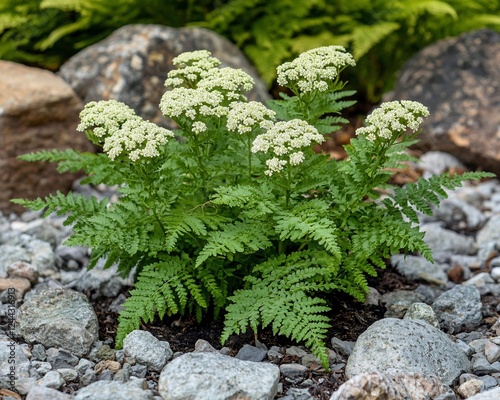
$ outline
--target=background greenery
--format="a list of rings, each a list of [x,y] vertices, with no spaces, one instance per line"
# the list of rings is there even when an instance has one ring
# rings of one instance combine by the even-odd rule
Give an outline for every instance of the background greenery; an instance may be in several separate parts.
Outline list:
[[[3,0],[0,4],[0,59],[22,62],[55,70],[69,57],[85,47],[104,38],[121,26],[132,23],[156,23],[174,27],[193,25],[200,25],[214,30],[235,43],[252,61],[270,87],[275,83],[275,67],[306,50],[320,46],[336,44],[345,46],[356,58],[359,66],[347,77],[360,97],[376,103],[383,92],[391,88],[398,70],[414,53],[437,40],[469,31],[488,27],[500,31],[500,0],[256,0],[150,0],[116,0],[112,2],[105,0]]]

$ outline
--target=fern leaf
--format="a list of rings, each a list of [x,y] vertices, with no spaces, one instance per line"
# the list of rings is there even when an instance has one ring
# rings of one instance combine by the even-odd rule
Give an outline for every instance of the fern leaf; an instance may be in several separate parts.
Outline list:
[[[272,243],[267,236],[261,225],[256,223],[235,222],[237,223],[224,225],[222,230],[216,231],[210,233],[207,242],[198,255],[195,265],[198,267],[210,257],[223,256],[231,257],[236,253],[253,252],[270,247]]]
[[[192,263],[188,257],[169,257],[162,261],[146,266],[139,275],[134,289],[130,291],[131,295],[123,304],[124,310],[120,313],[116,341],[117,347],[121,348],[126,335],[140,326],[141,321],[147,323],[153,321],[157,314],[161,319],[166,314],[175,314],[184,312],[189,294],[195,300],[197,305],[203,309],[208,308],[208,301],[202,294],[202,287],[193,276]]]

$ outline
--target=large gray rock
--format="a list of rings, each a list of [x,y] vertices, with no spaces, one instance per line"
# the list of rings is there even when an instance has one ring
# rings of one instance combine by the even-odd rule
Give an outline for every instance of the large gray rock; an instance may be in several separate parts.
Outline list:
[[[234,358],[214,353],[199,353],[188,353],[176,358],[165,366],[160,375],[158,383],[158,390],[163,399],[174,400],[203,400],[207,399],[216,400],[236,399],[255,400],[272,400],[276,394],[280,375],[279,367],[269,363],[260,363],[238,360]]]
[[[137,114],[146,119],[166,127],[173,128],[172,123],[163,117],[158,107],[161,97],[166,90],[164,83],[168,72],[173,69],[172,59],[183,52],[204,49],[209,51],[222,62],[222,66],[243,69],[253,77],[256,83],[254,90],[250,92],[249,99],[262,101],[269,98],[266,87],[254,68],[237,47],[224,38],[209,30],[197,27],[187,28],[173,28],[157,25],[130,25],[120,28],[104,40],[81,51],[62,66],[59,73],[62,78],[67,81],[84,102],[112,99],[124,102],[135,110]]]
[[[136,330],[129,333],[125,338],[123,342],[123,350],[126,355],[135,359],[139,363],[147,366],[154,371],[160,372],[167,362],[172,357],[173,352],[170,348],[169,343],[164,341],[160,341],[147,331]]]
[[[414,372],[426,375],[432,374],[438,377],[444,384],[451,385],[462,372],[469,371],[471,367],[470,362],[465,353],[441,331],[420,320],[386,318],[376,322],[360,335],[355,345],[353,352],[348,360],[345,373],[349,379],[359,374],[377,371],[383,372],[393,368],[408,372]]]
[[[0,211],[22,213],[24,208],[9,201],[13,198],[31,198],[42,197],[57,190],[68,191],[76,177],[72,174],[59,175],[56,171],[55,165],[46,163],[30,163],[16,159],[18,155],[44,149],[60,149],[71,148],[88,151],[94,148],[83,134],[75,131],[79,120],[78,116],[84,105],[66,82],[52,72],[6,61],[0,61],[0,188]]]
[[[19,307],[17,319],[20,333],[28,343],[40,343],[47,347],[61,348],[80,357],[85,356],[89,351],[91,346],[98,338],[98,322],[95,312],[85,296],[81,293],[66,289],[46,289],[28,299],[23,305]]]
[[[442,384],[439,378],[432,374],[410,373],[404,371],[394,370],[388,370],[384,372],[379,372],[363,373],[355,376],[340,386],[338,390],[332,395],[330,400],[364,400],[387,399],[391,400],[402,399],[423,400],[436,398],[441,395],[453,393],[449,387]]]
[[[432,305],[432,307],[438,318],[442,329],[454,334],[463,330],[471,330],[479,326],[482,320],[482,305],[479,291],[474,285],[458,285],[438,296]]]
[[[490,30],[482,30],[463,34],[458,37],[440,41],[424,49],[409,60],[400,72],[394,91],[386,96],[383,100],[392,100],[409,99],[421,102],[429,108],[430,116],[423,124],[423,133],[419,136],[420,140],[419,147],[451,153],[464,162],[500,174],[500,137],[497,130],[500,125],[500,69],[500,33]]]
[[[134,382],[130,382],[126,383],[113,381],[97,381],[79,390],[75,395],[74,400],[132,400],[130,399],[139,400],[153,400],[154,396],[150,390],[144,390]]]

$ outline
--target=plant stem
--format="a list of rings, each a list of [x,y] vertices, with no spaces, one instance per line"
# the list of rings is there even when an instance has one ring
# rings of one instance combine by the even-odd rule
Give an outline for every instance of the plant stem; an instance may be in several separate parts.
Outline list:
[[[251,142],[252,144],[251,136],[249,135],[247,135],[247,139],[248,155],[248,173],[249,181],[251,181],[252,177],[252,161]]]

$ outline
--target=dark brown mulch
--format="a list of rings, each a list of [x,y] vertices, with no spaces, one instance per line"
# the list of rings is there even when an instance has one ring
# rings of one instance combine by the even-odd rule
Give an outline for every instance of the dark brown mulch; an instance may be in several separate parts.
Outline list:
[[[168,341],[174,352],[190,352],[194,350],[195,343],[199,339],[204,339],[217,349],[221,348],[220,338],[223,327],[223,320],[211,321],[204,321],[198,325],[192,317],[182,317],[180,318],[166,318],[162,321],[157,320],[150,324],[143,325],[142,329],[149,331],[158,339]],[[367,306],[357,302],[352,298],[341,293],[333,295],[333,308],[329,315],[332,327],[327,337],[336,337],[342,340],[353,341],[374,322],[382,318],[385,311],[384,307]],[[326,373],[322,367],[313,365],[308,372],[306,377],[314,383],[307,388],[312,395],[321,400],[328,400],[333,392],[346,380],[343,369]],[[100,340],[114,339],[116,333],[118,313],[109,311],[109,307],[114,298],[99,298],[91,301],[99,319]],[[413,290],[417,285],[389,269],[388,270],[380,270],[378,278],[370,278],[370,285],[382,293],[395,290]],[[259,334],[258,340],[268,347],[277,346],[282,348],[298,344],[285,337],[273,335],[270,329],[263,329]],[[249,332],[243,335],[232,336],[225,345],[231,349],[231,355],[235,355],[244,344],[254,344],[254,334]],[[301,387],[299,382],[292,382],[282,377],[283,393],[292,387]],[[298,362],[299,359],[285,355],[280,363]]]

